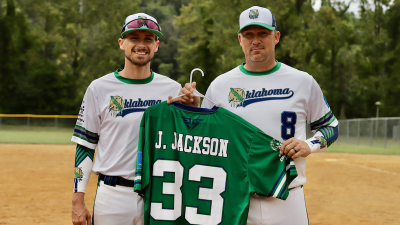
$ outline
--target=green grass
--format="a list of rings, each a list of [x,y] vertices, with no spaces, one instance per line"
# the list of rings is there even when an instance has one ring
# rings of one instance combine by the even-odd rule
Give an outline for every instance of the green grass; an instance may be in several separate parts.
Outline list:
[[[333,145],[328,148],[325,152],[349,153],[366,154],[373,154],[392,155],[400,155],[400,149],[388,149],[373,147],[359,146],[355,145],[341,144],[334,143]]]
[[[73,133],[73,129],[48,129],[46,130],[0,130],[0,143],[8,143],[29,144],[74,144],[70,141]]]
[[[8,127],[8,129],[0,129],[0,143],[6,143],[29,144],[75,144],[70,141],[73,133],[73,128],[59,128],[57,129],[53,127],[30,127],[29,131],[25,126],[23,129],[16,127]],[[363,154],[373,154],[396,155],[400,155],[400,149],[392,149],[377,147],[370,147],[339,143],[335,143],[324,152],[352,153]],[[1,128],[5,128],[4,126]]]
[[[377,149],[394,149],[400,150],[400,142],[398,139],[397,141],[390,137],[385,140],[383,137],[372,137],[374,138],[364,136],[359,138],[355,137],[351,137],[339,136],[339,138],[336,142],[335,144],[340,144],[352,146],[354,145],[361,146],[369,147]],[[386,148],[385,147],[386,144]]]

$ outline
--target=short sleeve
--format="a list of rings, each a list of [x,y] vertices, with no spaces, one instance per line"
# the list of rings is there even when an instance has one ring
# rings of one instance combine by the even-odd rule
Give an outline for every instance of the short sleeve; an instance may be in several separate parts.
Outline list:
[[[205,98],[204,98],[202,103],[201,106],[202,108],[206,108],[210,109],[214,107],[214,104]],[[205,96],[210,99],[214,101],[211,89],[211,84],[210,86],[207,90]]]
[[[285,200],[289,194],[288,186],[297,176],[297,172],[294,163],[292,159],[287,159],[285,156],[279,157],[279,150],[281,143],[267,135],[260,130],[255,133],[249,152],[248,165],[248,174],[250,186],[253,193],[269,197],[273,197]]]
[[[97,145],[99,138],[99,133],[98,135],[100,124],[100,113],[97,99],[93,90],[92,84],[90,85],[87,90],[83,99],[79,112],[72,139],[70,140],[91,149],[95,149]]]
[[[307,107],[307,120],[311,125],[311,131],[315,131],[322,127],[327,126],[332,126],[334,127],[338,125],[338,121],[333,114],[326,99],[323,94],[321,89],[313,77],[312,79],[311,90],[309,101]]]

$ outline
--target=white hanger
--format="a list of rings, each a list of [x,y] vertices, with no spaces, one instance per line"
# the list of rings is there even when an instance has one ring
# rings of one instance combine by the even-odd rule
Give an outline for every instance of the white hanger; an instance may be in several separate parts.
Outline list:
[[[196,96],[202,97],[208,100],[214,104],[214,105],[218,105],[216,103],[201,93],[199,92],[195,89],[194,88],[194,93],[192,93]],[[194,72],[196,71],[200,71],[202,76],[204,77],[204,73],[201,69],[197,68],[196,68],[192,70],[190,76],[190,86],[192,83],[192,77]]]
[[[208,100],[214,104],[214,105],[218,105],[216,103],[204,95],[199,92],[195,89],[194,90],[194,96],[197,96],[202,97]],[[196,68],[192,70],[190,76],[190,86],[192,83],[192,77],[194,72],[196,71],[200,71],[202,76],[204,76],[204,72],[200,69],[198,68]],[[175,98],[184,96],[186,94],[181,94],[183,95],[179,95],[176,97]]]

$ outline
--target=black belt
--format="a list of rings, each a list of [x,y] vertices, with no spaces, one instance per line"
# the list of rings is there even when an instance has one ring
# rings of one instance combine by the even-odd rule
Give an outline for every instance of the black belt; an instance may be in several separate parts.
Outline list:
[[[256,194],[251,195],[254,197],[259,198],[267,198],[267,196],[261,195],[259,195],[255,193]],[[303,185],[299,186],[287,189],[290,191],[297,188],[303,188]]]
[[[295,187],[292,188],[289,188],[289,191],[296,188],[300,187],[303,188],[303,185]]]
[[[97,179],[104,181],[104,184],[112,186],[120,185],[121,186],[130,187],[134,187],[134,181],[132,180],[128,180],[121,177],[112,176],[102,175],[104,174],[99,174],[99,178]]]

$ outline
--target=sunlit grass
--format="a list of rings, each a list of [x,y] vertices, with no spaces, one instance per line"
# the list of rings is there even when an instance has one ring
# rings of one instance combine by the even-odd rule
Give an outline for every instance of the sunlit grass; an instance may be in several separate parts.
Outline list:
[[[326,148],[326,152],[335,152],[348,153],[367,154],[376,154],[395,155],[400,155],[400,149],[387,149],[374,147],[358,146],[356,145],[340,144],[335,143],[327,149]]]
[[[53,129],[26,130],[0,130],[0,143],[8,143],[29,144],[74,144],[70,141],[73,133],[73,129],[57,129],[51,128]]]

